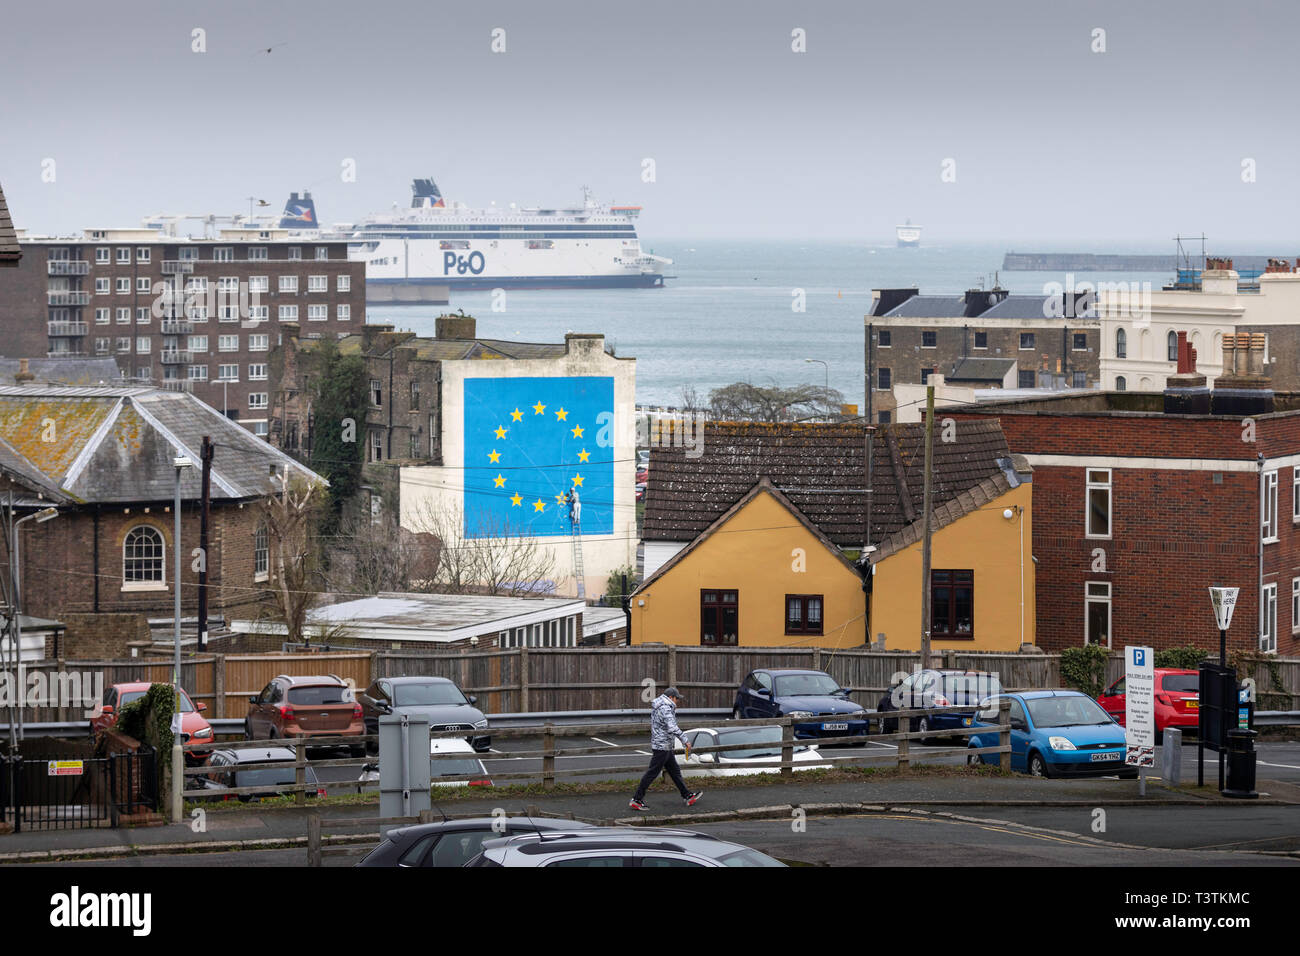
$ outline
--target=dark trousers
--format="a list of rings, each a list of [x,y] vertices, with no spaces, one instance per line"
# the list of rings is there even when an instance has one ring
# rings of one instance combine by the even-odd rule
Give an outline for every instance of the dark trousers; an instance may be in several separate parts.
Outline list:
[[[634,798],[639,801],[643,800],[649,787],[653,784],[660,774],[666,772],[684,799],[691,795],[685,784],[678,764],[672,750],[653,750],[649,767],[639,783]]]

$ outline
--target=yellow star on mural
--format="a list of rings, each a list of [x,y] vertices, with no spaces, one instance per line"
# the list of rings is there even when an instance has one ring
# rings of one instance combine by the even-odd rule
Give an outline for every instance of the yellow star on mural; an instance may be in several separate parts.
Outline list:
[[[546,406],[539,402],[533,406],[535,414],[540,415],[544,413]]]
[[[498,426],[494,433],[496,438],[499,440],[506,438],[507,431],[505,428]]]
[[[565,499],[565,494],[557,494],[555,497],[557,506],[563,506]]]
[[[557,420],[563,421],[567,420],[568,411],[562,408],[556,412]]]
[[[572,480],[575,486],[580,486],[583,484],[584,478],[579,474],[575,474]]]
[[[581,426],[575,426],[571,431],[575,438],[579,438],[583,436],[583,430]]]
[[[519,421],[522,419],[523,413],[517,408],[511,412],[511,416],[513,421]]]
[[[544,512],[545,508],[545,502],[539,499],[533,503],[534,510],[538,512]]]
[[[503,487],[506,481],[506,479],[499,473],[494,479],[495,487]]]
[[[589,457],[589,453],[584,447],[578,454],[580,462],[587,462]]]
[[[499,463],[500,453],[494,449],[487,455],[492,463]]]
[[[511,497],[511,501],[513,506],[520,506],[522,502],[522,497],[517,493]]]

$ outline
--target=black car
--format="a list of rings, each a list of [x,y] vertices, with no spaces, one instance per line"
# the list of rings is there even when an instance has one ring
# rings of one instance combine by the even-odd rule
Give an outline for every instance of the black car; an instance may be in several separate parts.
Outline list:
[[[869,719],[863,712],[863,708],[851,699],[848,691],[826,672],[803,669],[759,669],[750,673],[737,691],[732,717],[738,719],[793,717],[799,720],[793,726],[793,736],[802,739],[825,737],[862,736],[869,734]]]
[[[529,818],[525,816],[507,817],[500,816],[465,819],[408,826],[388,831],[381,843],[356,865],[360,867],[459,867],[478,855],[484,841],[538,832],[586,829],[588,824],[562,819]]]
[[[295,752],[291,748],[276,746],[265,748],[251,748],[235,750],[219,750],[212,753],[206,764],[208,772],[196,778],[195,789],[201,788],[209,791],[208,799],[230,799],[235,796],[242,802],[288,794],[295,781],[296,767],[266,767],[261,765],[295,761]],[[325,795],[313,768],[308,764],[304,774],[308,797]],[[257,792],[230,794],[229,789],[257,787]]]
[[[996,673],[953,669],[921,669],[896,682],[880,700],[877,710],[881,713],[898,710],[944,707],[966,708],[939,715],[913,717],[909,719],[909,732],[916,733],[961,727],[963,719],[972,717],[983,701],[1003,692]],[[882,733],[897,733],[897,719],[882,719]],[[950,737],[942,739],[946,745],[962,746],[962,738]]]
[[[380,715],[401,714],[426,717],[431,732],[456,730],[475,731],[464,738],[479,752],[489,751],[491,741],[487,717],[475,705],[478,699],[472,696],[467,698],[451,680],[439,677],[413,676],[379,678],[357,697],[362,709],[366,735],[378,735]]]

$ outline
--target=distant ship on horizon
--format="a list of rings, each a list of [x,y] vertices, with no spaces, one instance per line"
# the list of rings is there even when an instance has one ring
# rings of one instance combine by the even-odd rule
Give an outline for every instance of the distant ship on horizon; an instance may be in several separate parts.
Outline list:
[[[909,218],[905,224],[896,226],[897,247],[915,247],[919,246],[922,227],[913,225]]]

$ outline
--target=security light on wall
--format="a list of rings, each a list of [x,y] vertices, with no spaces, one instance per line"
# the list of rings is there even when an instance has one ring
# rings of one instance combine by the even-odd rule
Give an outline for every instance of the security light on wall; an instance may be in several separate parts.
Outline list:
[[[58,510],[53,507],[49,507],[36,512],[34,516],[37,523],[43,523],[58,516]]]
[[[173,466],[177,468],[187,468],[192,467],[193,463],[189,457],[180,456],[178,457],[174,457],[173,462]]]

